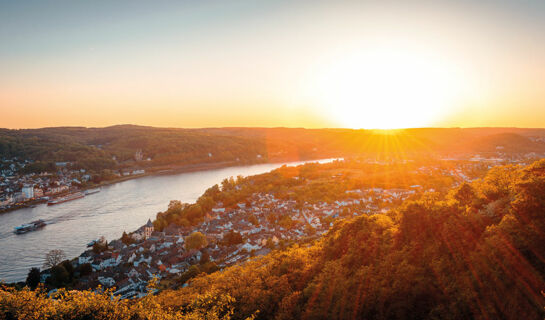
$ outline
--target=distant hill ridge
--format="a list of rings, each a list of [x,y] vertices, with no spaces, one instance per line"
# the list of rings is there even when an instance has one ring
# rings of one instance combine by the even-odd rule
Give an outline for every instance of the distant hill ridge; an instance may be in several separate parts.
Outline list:
[[[392,155],[407,153],[433,153],[450,154],[460,152],[489,153],[500,151],[510,153],[545,152],[545,129],[501,128],[419,128],[394,130],[318,129],[290,128],[247,128],[243,127],[186,129],[182,128],[162,128],[125,124],[101,128],[69,127],[55,127],[36,129],[0,129],[0,158],[18,157],[43,161],[77,161],[83,158],[92,159],[102,159],[105,163],[115,157],[117,161],[131,160],[137,150],[141,150],[145,159],[149,158],[153,161],[145,165],[190,164],[206,162],[295,160],[334,156],[365,155],[381,154]]]

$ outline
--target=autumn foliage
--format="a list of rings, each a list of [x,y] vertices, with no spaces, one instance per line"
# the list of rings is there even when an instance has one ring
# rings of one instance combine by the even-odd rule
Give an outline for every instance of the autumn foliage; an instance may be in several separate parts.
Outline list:
[[[328,233],[310,245],[292,246],[209,275],[203,274],[191,280],[188,286],[177,290],[165,290],[157,295],[130,302],[117,300],[104,293],[61,291],[55,300],[48,298],[40,291],[3,289],[0,293],[0,315],[9,319],[98,318],[119,319],[222,318],[242,319],[254,316],[259,319],[543,319],[545,315],[545,299],[542,293],[545,288],[545,159],[526,167],[508,166],[494,168],[482,179],[459,186],[446,194],[428,193],[409,201],[385,214],[363,215],[338,221]]]
[[[227,294],[235,299],[235,316],[242,318],[259,310],[258,318],[269,319],[462,319],[466,318],[487,319],[543,319],[545,302],[541,292],[545,287],[545,160],[524,168],[510,166],[495,168],[482,180],[462,185],[445,196],[425,195],[421,199],[407,202],[398,209],[383,215],[360,216],[337,223],[327,235],[310,247],[295,247],[255,259],[243,265],[232,267],[223,272],[195,278],[189,287],[176,291],[163,292],[159,297],[165,305],[174,308],[188,304],[199,295],[211,290]]]

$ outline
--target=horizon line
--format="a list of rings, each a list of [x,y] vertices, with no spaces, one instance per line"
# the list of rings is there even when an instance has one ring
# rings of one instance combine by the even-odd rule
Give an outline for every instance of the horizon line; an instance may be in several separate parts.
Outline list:
[[[506,126],[473,126],[465,127],[461,126],[445,127],[436,127],[432,126],[426,127],[387,128],[361,128],[339,127],[300,127],[278,126],[232,126],[190,127],[156,126],[126,123],[117,124],[104,126],[84,126],[78,125],[54,126],[18,128],[14,128],[2,127],[1,130],[37,130],[48,129],[71,128],[94,129],[104,129],[116,127],[138,127],[147,128],[170,129],[198,130],[211,129],[293,129],[316,130],[352,130],[357,131],[361,130],[372,131],[396,131],[420,129],[534,129],[538,130],[545,129],[545,127],[528,127]]]

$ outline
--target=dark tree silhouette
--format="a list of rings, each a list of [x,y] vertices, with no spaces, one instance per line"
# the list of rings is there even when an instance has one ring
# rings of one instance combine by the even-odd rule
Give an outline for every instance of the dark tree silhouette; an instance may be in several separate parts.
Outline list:
[[[32,289],[35,289],[38,285],[40,282],[40,269],[35,267],[34,267],[30,269],[28,275],[27,274],[26,285],[28,286]]]

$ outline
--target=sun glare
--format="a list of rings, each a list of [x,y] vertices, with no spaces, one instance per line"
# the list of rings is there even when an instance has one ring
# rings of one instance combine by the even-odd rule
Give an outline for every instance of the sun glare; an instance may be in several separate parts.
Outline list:
[[[443,118],[454,107],[456,95],[460,88],[460,82],[454,67],[428,54],[416,54],[401,50],[390,49],[370,51],[340,58],[331,63],[319,76],[314,79],[311,91],[317,103],[338,125],[355,128],[369,128],[386,129],[429,126]]]

